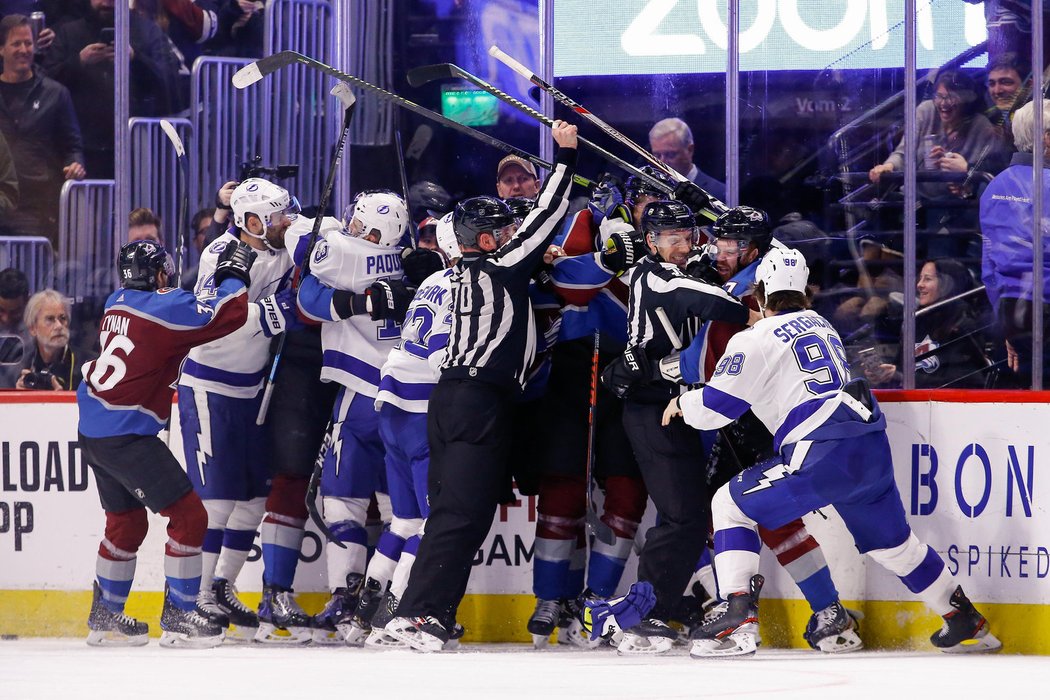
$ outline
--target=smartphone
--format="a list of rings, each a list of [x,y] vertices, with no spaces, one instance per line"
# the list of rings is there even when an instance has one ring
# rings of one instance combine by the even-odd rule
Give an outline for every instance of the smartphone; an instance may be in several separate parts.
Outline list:
[[[881,360],[874,347],[858,350],[857,356],[859,363],[864,371],[876,371],[881,363]]]
[[[109,27],[100,29],[99,42],[104,44],[113,45],[115,42],[115,28]]]

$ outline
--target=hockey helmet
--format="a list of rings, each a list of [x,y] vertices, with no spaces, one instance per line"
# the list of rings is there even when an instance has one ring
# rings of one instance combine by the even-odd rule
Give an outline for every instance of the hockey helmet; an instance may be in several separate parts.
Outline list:
[[[809,276],[809,269],[803,255],[797,249],[776,247],[770,249],[762,259],[756,271],[756,280],[762,283],[766,297],[773,293],[781,291],[792,291],[805,293]]]
[[[451,201],[450,195],[440,184],[427,180],[414,183],[408,190],[408,201],[414,221],[428,216],[439,217],[444,213],[448,212]]]
[[[646,165],[639,169],[651,178],[666,184],[666,189],[660,189],[649,180],[637,175],[630,176],[626,182],[624,196],[628,206],[634,207],[640,196],[647,196],[665,199],[675,190],[675,185],[665,173],[652,166]]]
[[[293,220],[301,210],[298,200],[283,187],[262,178],[248,178],[239,184],[232,193],[230,203],[234,216],[234,224],[245,233],[266,243],[266,229],[278,221],[282,214]],[[257,235],[247,230],[247,216],[252,213],[259,218],[263,225],[263,231]]]
[[[535,201],[531,199],[523,197],[509,197],[503,200],[510,209],[515,220],[520,224],[532,210],[535,206]]]
[[[711,226],[712,233],[716,238],[753,243],[761,254],[768,250],[772,239],[772,235],[768,217],[764,211],[747,206],[738,206],[730,209],[721,214]]]
[[[158,288],[156,278],[158,272],[163,270],[170,278],[174,273],[170,258],[164,248],[156,242],[151,240],[140,240],[125,244],[121,248],[118,255],[118,264],[122,288],[143,291],[154,291]]]
[[[378,237],[377,243],[386,246],[393,246],[401,244],[405,235],[409,231],[410,221],[407,205],[400,196],[390,191],[381,190],[361,192],[345,212],[343,218],[351,236],[358,237],[374,234]]]
[[[502,200],[489,196],[479,196],[464,200],[457,205],[454,211],[452,220],[454,232],[461,245],[477,247],[480,234],[488,232],[496,238],[499,231],[505,227],[515,223],[515,217],[509,206]]]
[[[661,233],[668,231],[685,230],[689,232],[692,244],[696,244],[698,240],[698,231],[695,225],[695,217],[687,206],[681,202],[670,200],[660,200],[646,205],[643,211],[641,219],[641,230],[651,242],[655,242],[655,237]]]
[[[436,240],[439,250],[441,250],[449,261],[455,260],[463,256],[460,247],[458,237],[455,232],[453,222],[454,212],[449,212],[436,221]]]

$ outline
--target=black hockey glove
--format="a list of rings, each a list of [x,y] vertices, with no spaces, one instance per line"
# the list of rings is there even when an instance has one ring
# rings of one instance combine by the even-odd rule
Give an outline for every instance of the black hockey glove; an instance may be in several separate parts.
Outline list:
[[[368,293],[371,303],[370,315],[373,320],[382,320],[391,319],[398,323],[403,322],[409,306],[414,296],[416,289],[405,285],[401,280],[393,279],[388,279],[375,282],[368,289]]]
[[[685,270],[686,274],[692,277],[720,287],[723,283],[716,266],[716,258],[707,247],[700,247],[692,250],[687,259]]]
[[[618,358],[614,360],[606,366],[601,375],[601,380],[604,386],[621,399],[629,395],[639,386],[651,380],[651,366],[647,359],[643,347],[637,346],[629,348]]]
[[[410,284],[417,287],[430,275],[445,268],[445,262],[443,256],[438,251],[424,248],[405,248],[401,253],[403,271]]]
[[[599,254],[602,265],[617,276],[621,276],[646,254],[644,241],[640,235],[634,232],[615,232],[610,235],[606,242],[605,247]]]
[[[686,204],[696,216],[700,211],[709,207],[711,202],[711,196],[694,183],[690,181],[685,181],[678,184],[675,188],[673,195],[674,199]]]
[[[228,278],[235,278],[241,280],[246,287],[251,283],[250,270],[257,256],[256,252],[245,243],[237,241],[230,241],[219,255],[214,277],[215,285],[219,285]]]

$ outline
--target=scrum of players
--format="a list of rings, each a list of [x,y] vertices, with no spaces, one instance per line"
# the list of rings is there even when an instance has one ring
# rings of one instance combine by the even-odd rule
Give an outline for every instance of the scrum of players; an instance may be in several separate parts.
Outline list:
[[[542,186],[531,163],[509,155],[497,169],[497,195],[471,197],[415,222],[403,197],[390,191],[360,192],[341,217],[310,220],[287,189],[258,177],[239,183],[231,194],[232,226],[204,250],[194,292],[175,289],[169,255],[152,240],[125,244],[118,260],[122,288],[110,295],[100,327],[102,355],[85,366],[79,394],[81,447],[95,475],[107,525],[99,547],[87,642],[99,646],[146,645],[149,626],[124,613],[150,510],[168,518],[161,645],[202,648],[236,642],[437,650],[454,648],[464,631],[454,617],[399,616],[436,492],[428,482],[430,398],[456,341],[482,293],[467,272],[526,234],[541,236],[544,254],[529,274],[529,369],[514,396],[514,436],[493,468],[524,493],[538,494],[533,575],[536,609],[524,624],[538,648],[554,639],[587,650],[611,643],[623,655],[661,654],[683,645],[697,658],[751,655],[759,645],[759,549],[769,547],[813,609],[803,637],[819,653],[844,653],[862,648],[860,614],[843,606],[820,546],[803,525],[802,514],[834,504],[858,546],[945,620],[930,641],[945,652],[992,651],[1002,647],[935,552],[911,533],[894,483],[884,418],[863,379],[852,379],[840,339],[831,324],[809,308],[808,267],[801,253],[778,242],[765,213],[746,206],[724,208],[704,231],[697,217],[712,199],[692,182],[675,183],[655,167],[596,187],[586,208],[567,216],[551,181],[572,173],[565,164]],[[298,605],[292,588],[310,502],[322,519],[330,599],[311,616]],[[255,611],[241,601],[236,583],[257,535],[261,541],[264,595]],[[176,386],[185,470],[158,436],[171,419],[171,386]],[[638,581],[616,598],[630,553],[639,548]],[[385,528],[370,550],[366,525],[370,506],[377,506]],[[643,538],[638,531],[650,498],[659,517]],[[268,374],[274,385],[268,410],[261,410]],[[562,151],[576,147],[573,138],[554,132]],[[596,487],[605,494],[598,514],[591,496]]]

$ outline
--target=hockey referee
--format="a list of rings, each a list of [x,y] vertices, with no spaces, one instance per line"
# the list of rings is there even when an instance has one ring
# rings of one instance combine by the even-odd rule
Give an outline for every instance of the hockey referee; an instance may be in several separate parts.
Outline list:
[[[428,423],[430,450],[428,493],[431,508],[410,581],[394,618],[386,627],[387,633],[421,651],[440,651],[454,626],[456,611],[467,586],[473,558],[488,533],[505,482],[512,438],[512,404],[522,388],[536,349],[534,322],[528,292],[531,276],[554,237],[565,214],[576,161],[577,127],[555,120],[551,133],[559,147],[555,168],[540,193],[535,207],[515,232],[514,217],[506,203],[491,197],[476,197],[462,201],[455,209],[452,223],[463,254],[452,278],[453,312],[448,345],[443,358],[441,379],[431,395]]]

